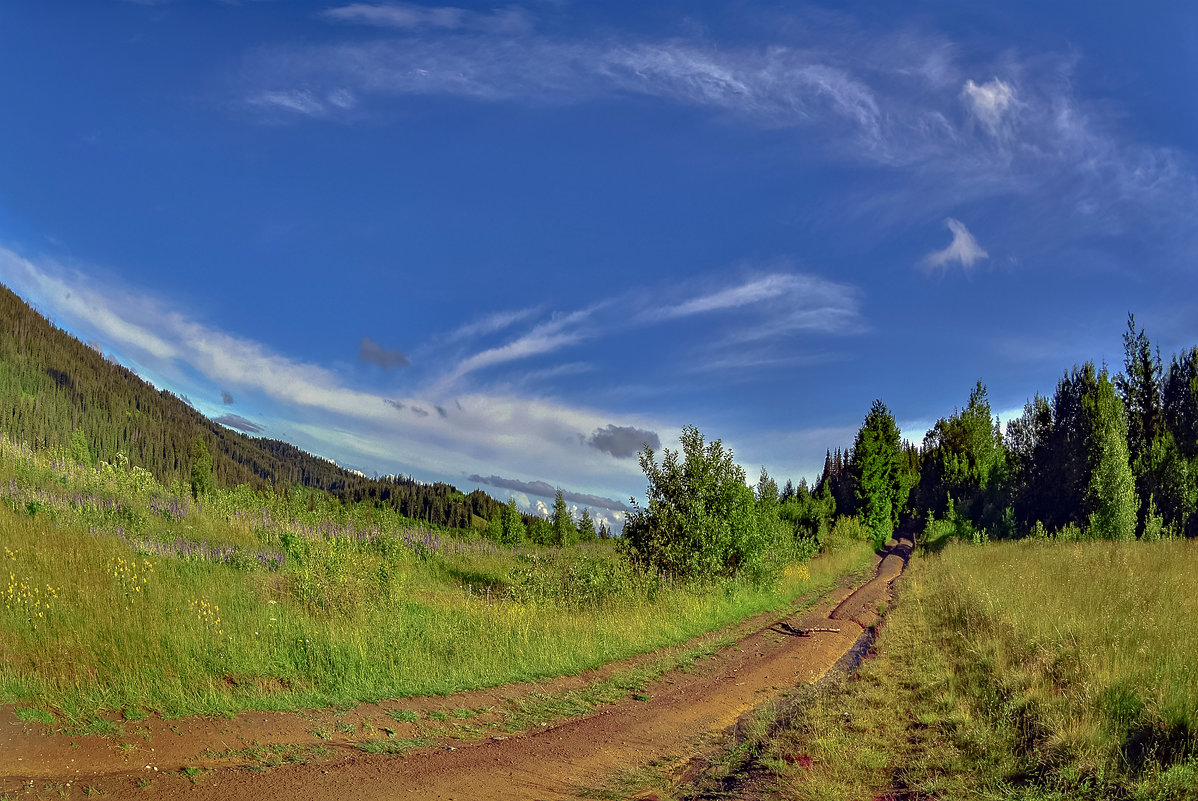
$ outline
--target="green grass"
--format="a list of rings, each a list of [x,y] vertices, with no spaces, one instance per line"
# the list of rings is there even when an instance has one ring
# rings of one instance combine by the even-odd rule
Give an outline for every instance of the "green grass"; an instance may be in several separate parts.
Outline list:
[[[780,786],[779,798],[807,800],[882,797],[1013,799],[1198,799],[1198,566],[1197,542],[1133,543],[1091,542],[1062,544],[1003,543],[977,547],[955,545],[912,562],[877,643],[878,657],[865,660],[856,678],[804,695],[798,716],[760,746],[750,765],[739,767]]]
[[[411,710],[402,709],[400,710],[391,710],[387,713],[398,722],[409,723],[415,723],[420,719],[417,713]]]
[[[53,724],[56,719],[53,714],[45,710],[33,707],[19,707],[15,709],[16,719],[26,722],[33,722],[47,724]]]
[[[0,703],[34,703],[77,725],[104,711],[122,712],[131,721],[148,711],[166,716],[339,706],[410,696],[440,694],[574,673],[682,642],[832,585],[840,577],[869,565],[869,547],[861,542],[785,571],[776,586],[758,587],[736,583],[706,588],[661,584],[629,573],[608,542],[568,549],[504,548],[427,532],[440,546],[406,545],[396,517],[372,517],[369,510],[306,509],[293,502],[239,490],[220,493],[201,507],[186,499],[173,498],[143,472],[63,466],[4,440],[0,447],[0,576],[0,667]],[[153,549],[176,541],[234,550],[226,561],[158,553]],[[248,555],[259,552],[288,553],[281,570],[268,570]],[[183,510],[155,512],[168,500]]]

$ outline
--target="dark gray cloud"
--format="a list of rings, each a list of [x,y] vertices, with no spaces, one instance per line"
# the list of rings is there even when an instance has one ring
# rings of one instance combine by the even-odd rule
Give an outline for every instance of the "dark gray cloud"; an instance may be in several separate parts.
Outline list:
[[[589,446],[618,458],[627,458],[633,456],[647,443],[654,450],[660,449],[660,438],[655,432],[628,426],[616,426],[610,424],[604,428],[596,429],[587,442]]]
[[[448,414],[445,408],[439,405],[434,406],[434,407],[438,413],[442,418],[447,418]]]
[[[470,475],[469,480],[494,487],[516,491],[553,499],[559,489],[543,481],[524,481],[492,475],[485,477],[477,475]],[[564,499],[581,505],[617,511],[627,512],[631,509],[625,504],[609,498],[588,494],[562,490]]]
[[[222,391],[221,396],[223,405],[230,405],[234,404],[234,398],[232,394],[227,391]]]
[[[239,415],[233,414],[226,414],[213,419],[213,421],[224,426],[241,431],[248,434],[255,434],[260,433],[264,430],[263,427]]]
[[[368,337],[363,337],[360,342],[359,360],[363,363],[376,365],[383,369],[387,369],[407,367],[410,363],[405,354],[398,350],[386,348]]]
[[[419,417],[423,418],[428,416],[429,412],[423,408],[415,406],[411,406],[411,411]]]
[[[402,402],[397,400],[385,398],[383,402],[398,410],[402,410],[406,408],[406,405]]]

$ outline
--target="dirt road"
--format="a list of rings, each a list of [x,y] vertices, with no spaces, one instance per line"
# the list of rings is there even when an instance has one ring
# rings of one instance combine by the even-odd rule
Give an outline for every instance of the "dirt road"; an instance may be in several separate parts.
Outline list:
[[[910,540],[892,541],[877,559],[876,576],[855,589],[838,589],[805,612],[761,622],[734,643],[687,668],[667,672],[628,699],[601,706],[587,715],[518,733],[473,740],[442,740],[395,755],[369,754],[334,736],[333,722],[354,730],[372,720],[389,719],[398,738],[413,734],[378,707],[363,705],[348,718],[328,712],[310,717],[277,713],[247,713],[231,720],[144,721],[141,743],[116,744],[100,737],[71,738],[16,720],[10,708],[0,713],[0,793],[16,797],[83,797],[88,788],[109,798],[253,799],[257,801],[357,799],[487,799],[497,801],[575,798],[579,787],[603,785],[618,770],[690,756],[760,703],[825,674],[877,618],[879,606],[889,600],[890,584],[902,571],[914,545]],[[283,755],[290,744],[313,742],[315,734],[325,741],[332,755],[257,771],[244,770],[246,750],[274,747]],[[475,709],[514,694],[512,687],[403,704],[406,709]],[[543,685],[548,692],[581,685],[596,677],[583,675]],[[813,628],[838,629],[802,635]],[[485,714],[471,722],[485,725]]]

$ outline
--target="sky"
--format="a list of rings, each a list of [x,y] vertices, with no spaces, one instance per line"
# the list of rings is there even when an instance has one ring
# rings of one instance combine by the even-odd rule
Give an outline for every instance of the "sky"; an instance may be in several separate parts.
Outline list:
[[[3,3],[0,12],[0,280],[69,332],[228,427],[294,443],[368,475],[398,473],[485,490],[535,511],[555,489],[615,525],[646,484],[636,456],[642,444],[676,449],[683,425],[724,441],[753,482],[763,467],[781,481],[818,476],[826,449],[849,446],[873,399],[882,398],[913,442],[985,381],[994,410],[1008,418],[1075,364],[1091,359],[1118,369],[1129,311],[1167,354],[1198,343],[1198,5],[1190,3],[728,2],[571,2],[464,4],[61,0]]]

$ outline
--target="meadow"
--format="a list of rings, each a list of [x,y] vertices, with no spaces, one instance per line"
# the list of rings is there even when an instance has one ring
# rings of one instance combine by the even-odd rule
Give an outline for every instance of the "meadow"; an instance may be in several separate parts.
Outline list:
[[[839,799],[848,797],[1036,799],[1198,799],[1198,546],[1198,542],[1028,542],[954,545],[913,559],[872,654],[853,679],[808,692],[790,720],[758,742],[752,770],[769,772],[786,799]]]
[[[168,716],[327,706],[493,686],[512,681],[568,674],[681,642],[830,587],[843,575],[868,569],[872,547],[854,540],[808,563],[802,550],[778,553],[777,580],[765,585],[732,581],[685,585],[637,574],[607,541],[565,548],[497,545],[474,532],[437,529],[366,504],[346,505],[319,492],[256,493],[245,487],[214,491],[197,503],[179,485],[164,488],[146,471],[121,461],[92,467],[0,438],[0,697],[0,704],[18,703],[22,717],[83,721],[108,710],[134,717],[153,712]]]

